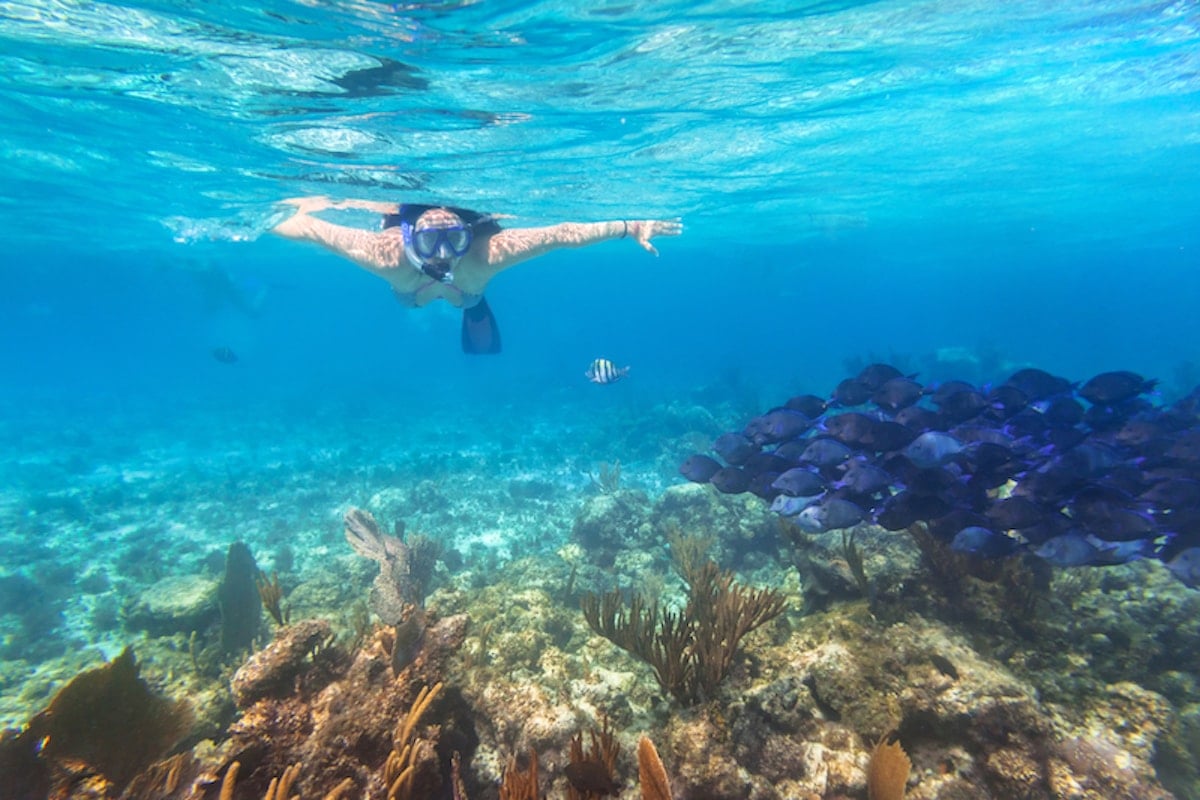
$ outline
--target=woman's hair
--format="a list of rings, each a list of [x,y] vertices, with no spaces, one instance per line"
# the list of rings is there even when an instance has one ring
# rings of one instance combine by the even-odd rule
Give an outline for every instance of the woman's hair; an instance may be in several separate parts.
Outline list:
[[[400,204],[397,214],[385,214],[383,220],[383,228],[394,227],[403,223],[415,225],[417,219],[428,210],[439,208],[444,209],[458,216],[471,230],[474,236],[490,236],[500,231],[501,227],[495,217],[491,214],[450,206],[426,204]]]

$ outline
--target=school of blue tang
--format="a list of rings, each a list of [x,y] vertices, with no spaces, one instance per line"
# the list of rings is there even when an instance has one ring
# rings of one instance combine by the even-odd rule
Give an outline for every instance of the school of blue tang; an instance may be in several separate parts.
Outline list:
[[[716,457],[695,453],[680,466],[682,476],[725,493],[751,492],[807,532],[818,533],[870,522],[892,532],[923,522],[933,536],[959,551],[993,559],[1028,553],[1059,566],[1115,565],[1143,558],[1159,559],[1188,586],[1200,586],[1200,387],[1170,405],[1155,404],[1149,396],[1157,382],[1128,371],[1102,372],[1081,385],[1038,369],[1021,369],[999,385],[980,387],[957,380],[926,387],[888,364],[873,364],[837,385],[829,399],[803,394],[748,421],[743,430],[724,433],[712,443]]]

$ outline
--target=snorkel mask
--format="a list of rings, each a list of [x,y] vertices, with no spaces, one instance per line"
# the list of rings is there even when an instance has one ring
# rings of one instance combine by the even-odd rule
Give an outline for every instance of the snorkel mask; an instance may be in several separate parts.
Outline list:
[[[401,223],[406,256],[412,265],[430,277],[444,283],[451,283],[453,279],[453,267],[470,249],[473,237],[470,227],[460,222],[456,224],[430,226],[417,229],[410,223]]]

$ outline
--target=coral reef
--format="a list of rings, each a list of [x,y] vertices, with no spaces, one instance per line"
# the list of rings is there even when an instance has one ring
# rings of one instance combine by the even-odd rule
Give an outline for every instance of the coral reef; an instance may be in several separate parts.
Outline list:
[[[259,522],[248,506],[231,512],[227,475],[213,481],[210,504],[164,480],[131,478],[125,497],[153,497],[164,509],[156,520],[137,519],[144,507],[84,496],[91,519],[128,514],[103,540],[107,561],[79,569],[51,568],[54,554],[22,551],[38,567],[0,587],[16,605],[4,622],[19,644],[41,631],[62,655],[44,662],[4,661],[5,710],[45,707],[53,689],[137,636],[141,683],[194,701],[196,720],[162,735],[128,767],[90,765],[44,732],[49,715],[0,736],[0,800],[76,797],[181,800],[313,798],[516,798],[578,796],[862,800],[883,795],[872,773],[889,774],[894,792],[901,770],[882,767],[898,741],[912,763],[902,790],[910,800],[1200,797],[1199,600],[1153,564],[1047,573],[977,564],[907,533],[888,533],[869,525],[813,536],[782,525],[758,503],[693,484],[672,487],[636,454],[661,450],[615,427],[586,433],[575,463],[527,466],[519,435],[502,449],[432,454],[432,437],[405,445],[431,453],[385,463],[372,436],[354,443],[371,466],[357,466],[335,445],[306,448],[313,472],[268,469],[237,478],[260,496],[287,497]],[[254,571],[285,619],[268,629],[260,610],[251,644],[222,656],[217,590],[228,559],[216,533],[233,529],[274,568],[271,580]],[[601,629],[637,628],[637,645],[663,648],[665,683],[635,649],[615,647],[580,608],[580,595],[591,591]],[[587,468],[620,453],[620,483],[598,494]],[[670,411],[679,437],[714,420],[681,404]],[[115,605],[125,610],[103,635],[79,624]],[[44,511],[58,522],[76,514],[60,503]],[[550,448],[562,432],[530,431]],[[345,510],[359,489],[369,511]],[[57,639],[66,621],[81,641]],[[109,729],[130,724],[88,713]],[[376,520],[408,519],[385,533]],[[313,481],[313,474],[336,474],[342,483]]]

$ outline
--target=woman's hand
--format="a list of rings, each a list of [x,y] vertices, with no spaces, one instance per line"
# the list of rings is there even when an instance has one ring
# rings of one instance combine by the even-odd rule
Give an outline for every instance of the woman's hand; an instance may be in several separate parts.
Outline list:
[[[338,203],[327,196],[319,195],[317,196],[297,197],[285,199],[279,202],[284,204],[294,206],[297,214],[309,214],[324,210],[331,208],[337,207]]]
[[[680,219],[670,220],[632,220],[626,221],[627,227],[627,235],[633,238],[640,246],[653,255],[658,255],[658,251],[649,241],[655,236],[675,236],[681,234],[683,227]]]

